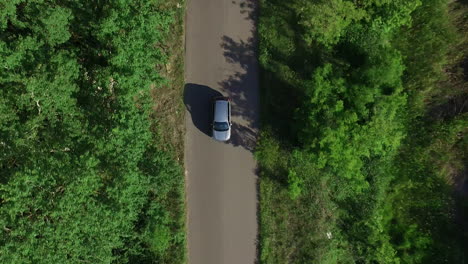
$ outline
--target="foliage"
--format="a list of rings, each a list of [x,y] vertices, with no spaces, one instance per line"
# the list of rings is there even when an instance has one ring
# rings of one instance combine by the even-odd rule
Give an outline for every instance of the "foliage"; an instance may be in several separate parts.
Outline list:
[[[266,263],[455,263],[463,259],[463,237],[456,232],[460,227],[453,218],[456,208],[450,177],[464,169],[467,146],[454,139],[454,135],[465,135],[466,119],[434,121],[427,110],[441,93],[444,81],[442,68],[450,51],[454,47],[455,29],[449,19],[447,2],[442,0],[408,1],[301,1],[262,0],[259,27],[263,131],[256,154],[261,169],[260,192],[261,262]],[[440,131],[450,131],[442,135]]]
[[[452,177],[464,170],[464,163],[466,159],[467,140],[460,135],[466,134],[468,125],[468,115],[464,114],[449,122],[438,122],[423,126],[418,126],[413,133],[413,137],[407,139],[407,143],[402,149],[401,154],[395,162],[400,166],[395,166],[398,177],[395,181],[390,197],[394,207],[400,209],[395,212],[391,223],[387,223],[391,235],[396,238],[394,242],[403,258],[412,263],[450,263],[463,258],[463,236],[453,222],[456,211],[455,200],[453,196]]]
[[[288,174],[288,182],[289,192],[291,199],[295,199],[301,194],[303,182],[301,178],[297,176],[297,174],[294,170],[290,170]]]
[[[151,122],[149,115],[151,104],[149,94],[151,85],[160,86],[166,82],[153,68],[166,62],[166,55],[159,45],[165,41],[173,21],[173,8],[162,8],[158,1],[114,1],[98,4],[93,1],[18,1],[1,2],[0,21],[0,63],[3,69],[0,75],[0,150],[0,227],[0,263],[74,263],[81,262],[104,263],[181,263],[185,255],[173,252],[183,252],[184,244],[183,225],[180,221],[183,209],[181,168],[168,154],[152,143],[158,139],[150,132]]]
[[[299,18],[297,22],[303,30],[302,35],[307,44],[312,45],[312,43],[317,42],[326,45],[336,44],[347,26],[349,26],[352,22],[360,20],[364,16],[365,12],[363,9],[358,9],[353,2],[340,0],[324,1],[307,1],[303,0],[294,2],[294,8]]]

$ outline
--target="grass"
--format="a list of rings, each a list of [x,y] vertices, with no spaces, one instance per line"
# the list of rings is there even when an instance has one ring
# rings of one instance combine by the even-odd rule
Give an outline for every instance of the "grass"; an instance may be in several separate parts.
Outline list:
[[[184,118],[185,112],[185,107],[183,103],[184,71],[184,30],[185,2],[178,0],[169,0],[164,5],[172,9],[175,7],[176,11],[175,18],[176,20],[164,48],[168,57],[167,63],[159,71],[168,81],[167,85],[160,87],[154,87],[152,94],[154,102],[153,113],[154,111],[153,119],[157,124],[158,129],[155,132],[159,137],[158,145],[164,149],[172,152],[179,164],[183,165],[185,125]]]
[[[185,107],[183,103],[184,73],[184,36],[185,0],[169,0],[162,4],[164,8],[175,10],[175,21],[163,49],[167,57],[167,61],[165,65],[156,70],[167,80],[166,85],[159,87],[153,87],[151,94],[153,99],[152,126],[152,130],[156,134],[155,141],[155,145],[164,150],[170,153],[180,166],[183,167],[185,124]],[[187,263],[186,226],[185,178],[183,173],[181,173],[177,182],[181,183],[168,195],[168,199],[163,203],[171,214],[171,218],[176,219],[177,223],[171,233],[183,240],[183,245],[171,248],[172,261],[178,260],[178,263]]]

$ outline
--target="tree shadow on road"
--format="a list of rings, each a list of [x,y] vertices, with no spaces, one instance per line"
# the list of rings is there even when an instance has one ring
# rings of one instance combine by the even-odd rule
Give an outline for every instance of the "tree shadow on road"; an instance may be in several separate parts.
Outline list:
[[[236,72],[220,83],[222,89],[228,93],[235,103],[236,109],[232,114],[241,118],[244,122],[236,127],[232,126],[236,136],[233,139],[233,145],[240,145],[253,152],[255,150],[259,126],[260,101],[259,94],[259,70],[257,60],[257,48],[258,44],[256,27],[258,14],[258,0],[233,0],[231,4],[239,5],[241,14],[251,23],[251,37],[245,40],[242,39],[236,40],[228,36],[223,36],[221,46],[223,48],[226,61],[234,66],[240,66],[241,70]],[[257,177],[256,181],[257,195],[257,220],[260,231],[260,220],[261,216],[258,201],[260,201],[260,186]],[[255,243],[256,245],[256,258],[254,262],[256,264],[260,263],[260,232],[258,232]],[[254,175],[259,175],[259,167],[255,167]]]
[[[236,66],[240,66],[240,70],[231,73],[229,77],[219,83],[221,90],[229,96],[232,100],[232,116],[237,118],[238,122],[233,122],[231,139],[230,143],[236,146],[240,146],[250,151],[254,151],[257,137],[259,108],[258,83],[258,70],[256,54],[256,40],[252,37],[246,40],[241,40],[237,41],[227,36],[223,36],[221,46],[224,51],[224,56],[227,62]]]
[[[187,83],[184,88],[184,103],[191,116],[192,121],[194,125],[198,130],[207,135],[211,137],[210,124],[211,102],[211,98],[215,96],[221,96],[221,93],[209,87],[208,86],[190,83]]]
[[[232,114],[238,122],[233,123],[232,130],[231,143],[235,146],[241,146],[251,152],[255,150],[258,135],[259,125],[260,100],[259,95],[259,71],[257,59],[257,48],[258,44],[256,27],[258,14],[258,0],[233,0],[231,4],[239,5],[241,14],[251,23],[251,37],[244,39],[235,39],[229,36],[223,36],[221,40],[221,45],[225,59],[230,64],[237,70],[230,73],[227,78],[219,83],[221,90],[231,98],[233,103],[232,110]],[[256,245],[256,258],[253,263],[257,264],[260,263],[260,232],[258,232],[255,243]],[[260,185],[256,177],[257,199],[257,220],[259,228],[260,226],[260,213],[258,201],[260,201]],[[259,167],[255,167],[254,175],[259,175]]]
[[[259,0],[233,0],[231,4],[238,4],[241,10],[240,13],[246,16],[245,20],[251,20],[249,21],[255,22],[257,21],[258,1]]]

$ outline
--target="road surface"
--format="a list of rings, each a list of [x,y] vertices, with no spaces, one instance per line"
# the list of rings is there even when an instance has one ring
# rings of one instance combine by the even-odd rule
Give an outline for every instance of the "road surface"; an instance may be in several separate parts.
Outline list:
[[[255,1],[211,0],[188,0],[186,23],[186,82],[184,94],[184,101],[187,110],[186,115],[185,161],[188,210],[188,256],[189,264],[252,264],[256,262],[257,252],[257,187],[256,164],[252,154],[258,129],[258,67],[255,54],[256,45],[255,34]],[[211,96],[220,94],[232,97],[232,114],[233,128],[231,140],[226,143],[215,142],[209,135],[209,101]]]

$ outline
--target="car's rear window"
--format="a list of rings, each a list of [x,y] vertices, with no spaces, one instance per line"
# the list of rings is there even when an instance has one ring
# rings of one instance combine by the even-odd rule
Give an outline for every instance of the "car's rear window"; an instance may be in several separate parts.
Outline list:
[[[214,130],[219,131],[227,131],[229,128],[229,124],[226,122],[214,122],[213,126]]]

